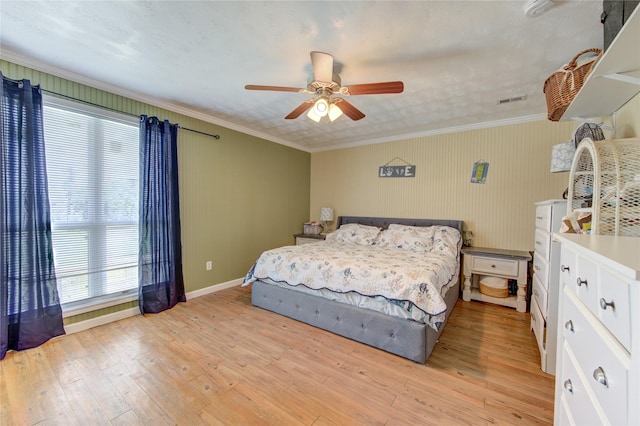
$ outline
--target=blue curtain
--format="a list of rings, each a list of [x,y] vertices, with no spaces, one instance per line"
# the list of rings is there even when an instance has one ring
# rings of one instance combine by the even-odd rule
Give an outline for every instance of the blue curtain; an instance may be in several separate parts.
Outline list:
[[[140,250],[139,255],[139,305],[141,313],[156,313],[171,308],[179,302],[186,302],[182,269],[181,234],[179,201],[177,143],[178,125],[142,115],[140,125],[140,208],[139,231]]]
[[[4,358],[8,350],[21,350],[35,347],[56,336],[64,334],[62,314],[57,287],[53,258],[50,212],[45,156],[42,97],[39,86],[32,87],[29,80],[14,81],[3,77],[0,71],[3,83],[0,95],[0,128],[1,134],[0,157],[0,245],[1,249],[0,276],[0,359]]]

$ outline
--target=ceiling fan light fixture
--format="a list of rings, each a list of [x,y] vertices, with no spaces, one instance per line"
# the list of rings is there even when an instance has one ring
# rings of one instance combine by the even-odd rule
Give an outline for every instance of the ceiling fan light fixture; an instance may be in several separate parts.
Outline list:
[[[300,88],[280,86],[245,85],[245,90],[267,90],[283,92],[293,92],[315,94],[314,98],[305,101],[283,118],[287,120],[297,118],[305,112],[310,119],[319,122],[326,116],[331,122],[337,119],[343,114],[352,120],[357,121],[365,117],[364,113],[343,98],[332,98],[333,95],[339,94],[343,96],[402,93],[404,89],[404,82],[398,81],[358,84],[347,86],[341,86],[341,78],[333,72],[334,64],[333,56],[327,53],[316,51],[312,51],[310,56],[313,72],[310,76],[306,88]],[[535,0],[550,2],[554,0]]]
[[[329,108],[328,115],[331,122],[332,122],[340,117],[343,113],[339,106],[334,103],[330,103]]]
[[[313,109],[316,115],[320,117],[322,117],[326,116],[329,110],[329,104],[326,98],[322,97],[315,102]]]
[[[308,110],[307,117],[311,119],[316,122],[320,122],[320,121],[322,117],[316,114],[315,109],[315,107]]]

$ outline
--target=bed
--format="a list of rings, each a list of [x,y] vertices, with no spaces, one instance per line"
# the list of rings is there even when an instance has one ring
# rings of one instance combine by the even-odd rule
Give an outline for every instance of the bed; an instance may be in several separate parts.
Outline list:
[[[251,298],[253,305],[294,319],[423,364],[427,361],[459,296],[460,288],[460,253],[463,222],[458,220],[444,220],[339,216],[335,233],[327,234],[327,241],[295,246],[288,246],[266,251],[260,256],[245,277],[243,285],[252,285]]]

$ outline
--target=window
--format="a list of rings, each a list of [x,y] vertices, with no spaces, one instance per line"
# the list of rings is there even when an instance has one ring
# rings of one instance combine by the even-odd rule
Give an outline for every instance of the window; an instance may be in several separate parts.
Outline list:
[[[53,252],[60,298],[65,310],[104,302],[118,297],[137,294],[138,278],[138,204],[139,180],[138,119],[48,97],[44,109],[44,125],[49,194],[51,209]]]

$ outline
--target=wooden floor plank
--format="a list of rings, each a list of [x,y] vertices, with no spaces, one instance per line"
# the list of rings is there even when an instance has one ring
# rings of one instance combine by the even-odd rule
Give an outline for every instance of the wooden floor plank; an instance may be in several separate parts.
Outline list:
[[[426,366],[419,364],[256,307],[250,304],[250,287],[235,287],[194,299],[159,314],[132,317],[86,331],[53,339],[40,347],[22,352],[9,352],[0,365],[0,423],[10,425],[60,424],[161,425],[233,425],[238,424],[319,426],[353,424],[395,425],[504,424],[532,425],[553,423],[554,377],[541,372],[537,344],[529,329],[530,315],[496,305],[459,301]]]

